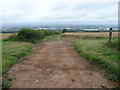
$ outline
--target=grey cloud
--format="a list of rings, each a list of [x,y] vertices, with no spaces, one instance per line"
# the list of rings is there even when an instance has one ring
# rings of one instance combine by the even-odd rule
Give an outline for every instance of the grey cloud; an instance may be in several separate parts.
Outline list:
[[[36,1],[31,0],[29,1],[25,1],[21,0],[20,2],[15,1],[11,3],[8,3],[4,4],[3,9],[7,10],[3,12],[3,13],[4,22],[53,22],[51,21],[58,22],[75,22],[92,23],[90,22],[97,23],[97,22],[104,23],[110,23],[117,22],[117,16],[118,12],[117,7],[117,2],[92,2],[94,3],[88,2],[79,2],[79,0],[77,1],[66,2],[64,1],[56,0],[52,2],[52,0],[51,1],[47,0],[46,1],[42,0]],[[9,7],[5,7],[6,4]]]

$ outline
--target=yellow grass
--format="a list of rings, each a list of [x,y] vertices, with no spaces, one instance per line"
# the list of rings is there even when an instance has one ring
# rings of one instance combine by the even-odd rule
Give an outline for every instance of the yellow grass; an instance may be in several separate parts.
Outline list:
[[[62,36],[75,36],[81,38],[89,38],[87,37],[92,38],[97,38],[95,37],[100,38],[105,38],[109,37],[109,32],[98,32],[90,33],[92,32],[87,32],[73,33],[68,33],[70,32],[62,34]],[[118,32],[113,32],[112,35],[114,37],[118,37]],[[119,34],[120,34],[120,33],[119,32]]]
[[[14,33],[0,33],[0,40],[3,39],[4,39],[12,35]]]

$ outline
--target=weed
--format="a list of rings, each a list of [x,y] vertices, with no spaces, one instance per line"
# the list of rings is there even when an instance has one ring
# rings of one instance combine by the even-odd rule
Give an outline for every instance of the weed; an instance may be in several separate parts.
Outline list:
[[[9,88],[10,86],[10,81],[6,80],[2,80],[2,88]]]
[[[14,78],[11,77],[7,78],[7,81],[12,81],[13,79]]]

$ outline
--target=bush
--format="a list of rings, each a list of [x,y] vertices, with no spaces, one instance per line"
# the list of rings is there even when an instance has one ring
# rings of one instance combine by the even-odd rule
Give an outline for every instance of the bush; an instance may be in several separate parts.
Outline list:
[[[41,39],[44,38],[44,34],[39,32],[40,31],[36,31],[31,29],[23,29],[19,31],[17,35],[17,40],[20,41],[32,42],[32,43],[36,42],[36,41]]]
[[[39,30],[29,29],[23,28],[25,29],[21,29],[17,34],[18,35],[13,35],[6,39],[3,40],[6,41],[11,41],[9,40],[14,41],[23,41],[28,42],[35,43],[47,36],[49,36],[55,34],[59,34],[59,32],[50,31],[44,30]]]
[[[67,29],[63,29],[63,33],[67,32]]]
[[[17,41],[17,35],[13,34],[15,35],[12,35],[8,38],[2,40],[4,41]]]

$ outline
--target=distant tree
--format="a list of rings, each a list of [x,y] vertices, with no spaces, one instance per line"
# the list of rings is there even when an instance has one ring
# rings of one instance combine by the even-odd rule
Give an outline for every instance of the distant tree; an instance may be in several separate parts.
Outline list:
[[[63,33],[67,32],[67,29],[63,29]]]

